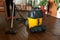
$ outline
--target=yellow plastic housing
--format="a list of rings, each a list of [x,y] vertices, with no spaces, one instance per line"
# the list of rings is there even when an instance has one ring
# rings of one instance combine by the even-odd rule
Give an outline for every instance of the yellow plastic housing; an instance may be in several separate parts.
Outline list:
[[[32,18],[28,18],[29,29],[34,27],[37,26],[38,26],[38,21],[39,19],[39,24],[42,25],[42,18],[38,18],[36,19]]]
[[[43,19],[44,18],[39,18],[39,25],[42,25]]]

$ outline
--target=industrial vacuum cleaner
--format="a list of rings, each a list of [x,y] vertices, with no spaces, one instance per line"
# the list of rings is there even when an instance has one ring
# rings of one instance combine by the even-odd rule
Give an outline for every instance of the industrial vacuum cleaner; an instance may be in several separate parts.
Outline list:
[[[43,20],[44,16],[42,10],[39,8],[37,7],[35,8],[28,13],[28,27],[30,31],[34,33],[35,32],[45,32],[46,30],[46,26],[43,25]]]

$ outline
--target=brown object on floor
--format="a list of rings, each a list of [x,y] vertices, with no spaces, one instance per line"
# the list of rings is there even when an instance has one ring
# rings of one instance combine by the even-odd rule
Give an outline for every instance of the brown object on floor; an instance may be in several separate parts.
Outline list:
[[[0,0],[0,14],[4,14],[6,19],[7,15],[6,13],[8,13],[6,11],[6,7],[5,0]]]
[[[57,7],[55,3],[54,4],[54,0],[49,0],[48,4],[49,2],[48,6],[49,4],[48,9],[48,14],[54,17],[56,17],[57,13]]]
[[[44,14],[44,20],[46,20],[46,9],[45,11],[44,6],[41,6],[41,9]]]

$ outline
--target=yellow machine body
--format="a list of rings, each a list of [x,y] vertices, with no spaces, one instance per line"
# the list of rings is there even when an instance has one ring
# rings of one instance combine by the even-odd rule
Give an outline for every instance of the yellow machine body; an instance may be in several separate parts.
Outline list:
[[[30,18],[29,16],[28,21],[29,29],[30,29],[36,26],[41,25],[42,25],[42,22],[43,18]],[[38,22],[39,19],[39,24]]]

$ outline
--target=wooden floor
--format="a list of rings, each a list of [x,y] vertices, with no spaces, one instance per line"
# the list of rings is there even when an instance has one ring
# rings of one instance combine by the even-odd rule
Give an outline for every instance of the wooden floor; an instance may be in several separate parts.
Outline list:
[[[5,33],[10,26],[10,21],[6,21],[3,15],[0,15],[0,40],[60,40],[60,19],[57,19],[53,17],[49,16],[47,19],[47,20],[44,21],[44,25],[48,26],[47,27],[47,28],[46,32],[40,33],[33,33],[27,32],[26,28],[23,24],[19,23],[15,20],[14,23],[14,30],[18,31],[17,32],[16,35],[14,35],[8,34],[10,35],[5,34]]]

